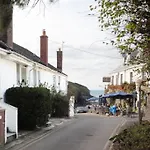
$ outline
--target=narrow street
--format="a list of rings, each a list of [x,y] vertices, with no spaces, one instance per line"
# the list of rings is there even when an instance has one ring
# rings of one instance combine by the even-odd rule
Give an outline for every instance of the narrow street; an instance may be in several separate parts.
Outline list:
[[[123,118],[117,117],[101,117],[97,115],[92,115],[85,114],[81,115],[78,115],[76,119],[71,124],[67,125],[60,129],[55,132],[53,132],[49,135],[40,140],[37,141],[32,144],[28,145],[22,149],[25,150],[103,150],[108,140],[112,133],[118,125],[119,124],[121,123],[122,119]]]

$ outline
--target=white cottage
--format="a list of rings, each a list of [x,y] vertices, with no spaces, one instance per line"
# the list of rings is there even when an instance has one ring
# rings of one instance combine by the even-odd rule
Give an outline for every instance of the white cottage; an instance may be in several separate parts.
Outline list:
[[[128,61],[133,58],[136,54],[137,56],[137,52],[135,55],[135,53],[133,54],[131,56],[131,54],[124,57],[123,59],[123,63],[117,68],[110,73],[111,80],[111,84],[114,85],[120,85],[125,82],[126,82],[130,83],[135,82],[139,79],[143,79],[145,75],[144,74],[144,73],[138,71],[138,69],[141,69],[142,68],[142,64],[138,65],[127,65]]]
[[[141,79],[144,75],[143,73],[139,73],[138,71],[135,71],[142,66],[130,66],[120,65],[119,67],[114,70],[110,73],[111,79],[111,84],[114,85],[120,85],[125,82],[132,83],[137,81],[137,79]]]
[[[13,44],[13,48],[9,48],[7,45],[2,42],[0,42],[0,70],[1,68],[0,75],[0,107],[4,109],[5,109],[5,143],[6,143],[9,136],[14,135],[18,138],[18,112],[17,108],[16,108],[5,103],[5,99],[4,95],[6,90],[11,87],[15,86],[19,86],[21,83],[24,84],[28,84],[28,86],[39,86],[40,84],[44,84],[48,86],[49,87],[55,87],[56,91],[61,91],[65,94],[67,94],[67,87],[68,83],[67,76],[66,74],[62,72],[62,52],[60,48],[57,52],[57,68],[48,63],[48,38],[46,34],[45,30],[43,30],[43,34],[40,38],[40,57],[39,57],[30,51],[14,43]]]

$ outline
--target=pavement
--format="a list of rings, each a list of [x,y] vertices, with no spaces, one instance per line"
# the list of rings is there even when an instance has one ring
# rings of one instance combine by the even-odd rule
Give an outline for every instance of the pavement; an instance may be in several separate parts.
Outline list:
[[[51,118],[48,123],[48,126],[46,127],[37,129],[33,131],[20,131],[18,137],[19,138],[11,142],[6,144],[3,148],[0,148],[0,150],[2,149],[3,150],[10,150],[14,149],[14,150],[18,149],[18,148],[23,146],[23,143],[29,144],[29,143],[33,142],[33,141],[38,139],[43,136],[50,133],[53,130],[51,129],[57,128],[65,123],[68,123],[72,121],[73,119],[72,117],[71,119],[65,118]]]

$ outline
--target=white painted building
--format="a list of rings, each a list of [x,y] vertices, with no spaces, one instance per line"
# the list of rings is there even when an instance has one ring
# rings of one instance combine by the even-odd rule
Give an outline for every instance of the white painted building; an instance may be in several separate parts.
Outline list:
[[[130,83],[136,82],[138,78],[139,79],[143,77],[143,74],[138,72],[138,71],[135,70],[139,68],[142,66],[126,66],[122,65],[120,66],[114,70],[110,73],[111,79],[111,84],[114,85],[120,85],[125,82]]]
[[[4,108],[5,110],[5,142],[7,142],[7,129],[12,132],[16,134],[16,137],[18,137],[18,109],[5,103],[5,97],[4,95],[6,90],[14,86],[20,86],[20,84],[26,84],[31,87],[35,86],[44,85],[49,88],[54,87],[57,91],[61,91],[65,94],[67,94],[67,88],[68,84],[67,75],[62,72],[62,52],[61,50],[57,51],[57,67],[55,67],[48,63],[48,38],[46,35],[45,29],[44,31],[40,41],[40,57],[34,54],[30,51],[14,43],[12,49],[8,48],[5,44],[1,43],[0,46],[0,97],[1,101],[0,102],[0,107]]]
[[[123,63],[117,68],[110,73],[111,81],[111,83],[109,84],[116,85],[120,85],[125,82],[130,83],[136,82],[139,79],[143,79],[145,75],[144,74],[144,73],[138,71],[138,69],[141,69],[142,68],[142,64],[140,65],[126,65],[129,60],[131,56],[129,54],[125,60],[124,59],[123,57]]]

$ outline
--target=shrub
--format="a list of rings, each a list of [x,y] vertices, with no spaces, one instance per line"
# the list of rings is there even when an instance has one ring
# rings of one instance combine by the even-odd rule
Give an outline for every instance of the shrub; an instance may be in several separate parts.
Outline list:
[[[114,142],[113,150],[150,150],[150,123],[148,122],[143,122],[141,125],[137,124],[133,125],[126,129],[122,131],[117,135],[111,138],[110,140]]]
[[[14,106],[18,108],[18,123],[19,129],[23,129],[32,130],[36,128],[36,126],[42,126],[46,124],[48,120],[48,116],[51,112],[51,103],[50,94],[50,90],[47,89],[42,87],[36,87],[32,88],[28,87],[15,87],[8,89],[5,94],[5,99],[7,103]]]
[[[54,117],[67,117],[68,115],[69,103],[67,99],[67,96],[63,95],[62,95],[59,93],[54,93],[50,96],[52,96],[52,112],[51,116]]]

